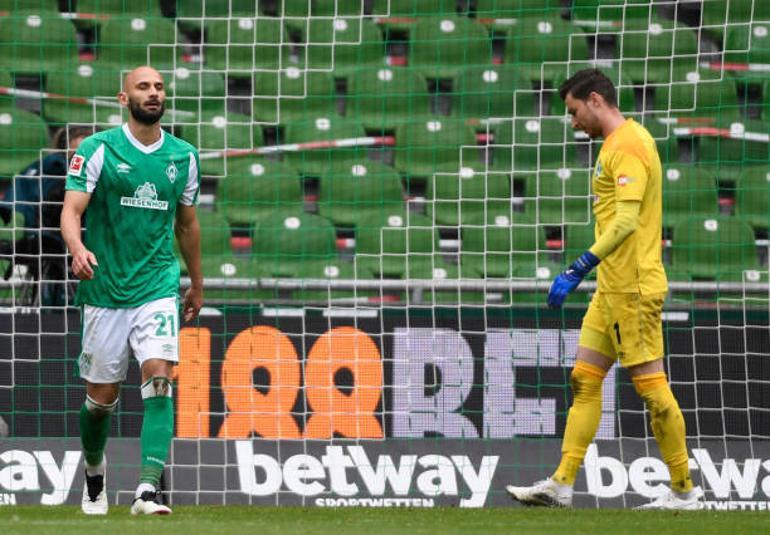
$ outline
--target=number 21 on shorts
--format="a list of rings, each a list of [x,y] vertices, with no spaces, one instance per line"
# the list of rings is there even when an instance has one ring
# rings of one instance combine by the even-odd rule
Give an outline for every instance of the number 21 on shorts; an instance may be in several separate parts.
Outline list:
[[[157,323],[157,327],[155,333],[156,336],[161,337],[176,336],[176,314],[159,312],[152,316]]]

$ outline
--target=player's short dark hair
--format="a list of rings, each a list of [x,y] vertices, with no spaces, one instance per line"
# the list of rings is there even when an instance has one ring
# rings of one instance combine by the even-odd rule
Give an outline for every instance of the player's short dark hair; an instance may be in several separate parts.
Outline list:
[[[593,68],[580,70],[560,85],[559,92],[561,99],[565,100],[568,94],[575,98],[583,101],[587,100],[590,94],[594,92],[602,96],[609,106],[617,106],[616,90],[611,80],[598,69]]]

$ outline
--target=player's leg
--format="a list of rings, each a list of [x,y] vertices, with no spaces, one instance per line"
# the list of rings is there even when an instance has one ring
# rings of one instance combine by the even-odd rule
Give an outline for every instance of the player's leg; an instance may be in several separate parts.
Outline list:
[[[606,333],[600,300],[595,295],[584,318],[576,356],[576,362],[570,376],[570,383],[573,394],[573,403],[569,410],[562,446],[562,459],[557,469],[551,477],[528,487],[507,486],[506,489],[513,498],[527,505],[558,506],[570,506],[572,501],[572,488],[588,446],[592,441],[598,428],[601,417],[601,392],[603,380],[614,361],[614,348]]]
[[[653,508],[701,509],[700,489],[694,490],[689,470],[684,418],[667,380],[663,364],[664,349],[661,314],[665,295],[639,296],[629,294],[612,296],[613,302],[611,308],[617,327],[613,341],[620,356],[621,364],[628,369],[637,392],[644,402],[650,416],[652,429],[663,459],[669,469],[671,480],[671,492],[651,504]]]
[[[562,445],[562,459],[552,478],[555,482],[572,487],[589,445],[593,440],[598,429],[601,417],[603,381],[614,360],[602,352],[587,346],[589,339],[594,341],[593,346],[600,345],[605,337],[600,333],[582,329],[581,340],[585,345],[578,346],[575,365],[570,376],[570,384],[573,395],[573,401],[569,410]]]
[[[171,382],[172,363],[158,359],[149,359],[142,364],[142,381],[141,391],[144,407],[144,413],[141,431],[141,466],[139,482],[135,494],[135,500],[132,506],[132,514],[168,514],[172,511],[160,501],[160,481],[168,455],[169,448],[173,437],[174,419]]]
[[[629,368],[636,391],[643,400],[649,412],[652,429],[662,457],[670,472],[671,484],[670,492],[641,508],[668,509],[700,509],[704,506],[700,500],[702,493],[700,489],[695,489],[690,476],[688,452],[686,446],[686,435],[684,419],[677,401],[668,383],[662,359]]]
[[[119,389],[119,383],[113,383],[101,384],[86,382],[86,399],[80,411],[79,418],[81,442],[84,456],[85,472],[85,484],[81,506],[84,513],[89,514],[107,514],[108,504],[106,493],[106,461],[104,452],[110,428],[111,416],[117,406]]]
[[[141,394],[144,406],[143,422],[141,432],[141,468],[139,482],[131,510],[132,514],[169,514],[172,510],[161,503],[160,488],[160,479],[165,466],[174,431],[174,415],[171,380],[174,363],[178,361],[178,338],[177,334],[178,316],[176,299],[163,299],[147,303],[136,312],[131,338],[131,344],[137,359],[140,363],[142,375]]]
[[[108,504],[106,493],[106,461],[104,452],[110,428],[111,416],[117,405],[120,383],[125,379],[128,361],[128,332],[122,327],[125,323],[123,311],[86,306],[83,311],[82,351],[79,358],[79,369],[81,377],[86,381],[86,398],[80,411],[79,418],[81,440],[84,456],[85,480],[81,508],[84,513],[94,515],[107,514]]]

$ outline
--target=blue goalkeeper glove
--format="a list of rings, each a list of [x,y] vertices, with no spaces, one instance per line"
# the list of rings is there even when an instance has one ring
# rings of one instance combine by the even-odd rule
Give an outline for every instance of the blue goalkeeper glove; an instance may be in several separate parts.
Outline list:
[[[590,271],[600,263],[600,259],[589,251],[586,251],[565,271],[559,274],[553,282],[550,288],[547,301],[549,306],[555,308],[561,307],[568,294],[573,291]]]

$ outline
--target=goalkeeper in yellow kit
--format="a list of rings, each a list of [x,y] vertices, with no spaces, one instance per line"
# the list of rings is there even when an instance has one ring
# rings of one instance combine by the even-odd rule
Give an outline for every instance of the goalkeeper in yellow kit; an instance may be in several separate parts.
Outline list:
[[[661,165],[654,139],[645,128],[633,120],[624,118],[616,104],[616,91],[611,81],[597,69],[587,69],[578,72],[561,86],[560,93],[572,118],[573,127],[584,131],[593,139],[602,136],[604,140],[592,178],[592,190],[594,195],[595,243],[552,283],[548,298],[549,306],[558,307],[592,269],[598,266],[598,287],[583,319],[575,363],[570,379],[574,399],[568,415],[563,441],[561,462],[552,477],[528,487],[507,486],[506,490],[515,499],[527,505],[571,506],[574,482],[588,446],[593,440],[600,421],[602,381],[617,358],[629,371],[636,390],[650,413],[652,428],[662,456],[669,469],[671,480],[671,491],[642,508],[659,509],[702,509],[702,489],[693,487],[689,471],[683,415],[667,381],[662,359],[664,354],[661,313],[668,286],[661,258],[662,195]]]

